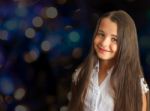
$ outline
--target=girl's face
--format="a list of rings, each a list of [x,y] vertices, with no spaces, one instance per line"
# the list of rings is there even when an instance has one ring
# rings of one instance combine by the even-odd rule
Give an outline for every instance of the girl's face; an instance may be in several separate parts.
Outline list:
[[[111,60],[115,57],[117,50],[117,25],[114,21],[113,23],[109,18],[103,18],[101,21],[101,22],[96,33],[96,36],[94,40],[94,48],[96,52],[99,59],[104,60]]]

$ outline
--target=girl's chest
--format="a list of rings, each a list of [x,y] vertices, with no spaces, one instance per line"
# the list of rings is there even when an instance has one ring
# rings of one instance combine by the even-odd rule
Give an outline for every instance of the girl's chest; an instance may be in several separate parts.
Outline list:
[[[113,99],[111,95],[111,91],[109,81],[109,77],[106,77],[100,85],[98,83],[98,77],[95,75],[91,77],[87,92],[85,99],[85,107],[86,111],[99,111],[97,110],[106,111],[112,111],[113,107]]]

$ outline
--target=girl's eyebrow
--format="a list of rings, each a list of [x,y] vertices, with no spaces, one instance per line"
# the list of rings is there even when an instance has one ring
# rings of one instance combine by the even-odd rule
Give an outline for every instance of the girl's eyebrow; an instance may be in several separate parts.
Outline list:
[[[110,35],[117,38],[119,36],[112,34]]]
[[[100,32],[105,33],[103,30],[100,29],[96,32]],[[110,35],[117,38],[118,36],[114,34],[112,34]]]
[[[104,31],[100,29],[99,28],[98,32],[103,32],[104,34]]]

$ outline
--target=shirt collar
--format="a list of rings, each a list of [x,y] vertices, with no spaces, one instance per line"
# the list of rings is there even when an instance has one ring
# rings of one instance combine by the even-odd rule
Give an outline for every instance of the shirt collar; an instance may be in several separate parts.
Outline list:
[[[95,66],[94,69],[97,71],[95,72],[99,72],[99,68],[100,66],[99,61],[98,61]],[[107,72],[108,74],[112,73],[114,66],[112,66]]]
[[[99,72],[99,60],[96,64],[94,70],[95,68],[96,72]]]

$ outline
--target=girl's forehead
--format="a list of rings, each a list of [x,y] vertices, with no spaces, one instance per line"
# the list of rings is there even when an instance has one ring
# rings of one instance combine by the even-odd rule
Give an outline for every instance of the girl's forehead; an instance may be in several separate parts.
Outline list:
[[[103,18],[99,24],[98,30],[100,30],[106,33],[109,33],[117,36],[117,24],[114,22],[109,18]]]
[[[117,25],[117,23],[113,21],[108,17],[104,17],[106,18],[102,18],[99,24],[100,25],[105,25],[112,24]]]

